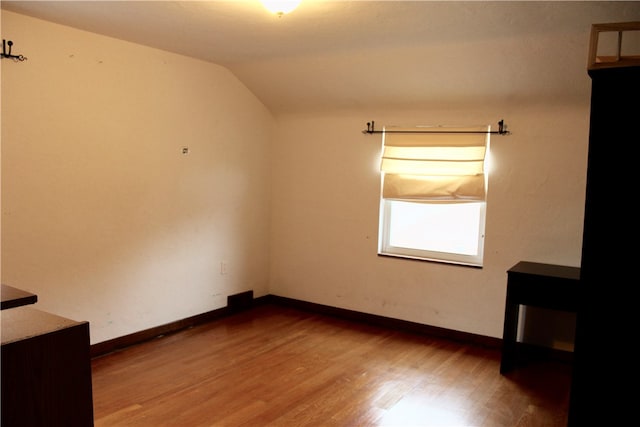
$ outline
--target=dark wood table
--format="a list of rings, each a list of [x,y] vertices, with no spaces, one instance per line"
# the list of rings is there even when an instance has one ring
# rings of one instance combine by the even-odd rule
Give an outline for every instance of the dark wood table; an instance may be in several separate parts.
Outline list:
[[[30,304],[33,304],[37,302],[37,295],[18,289],[8,285],[2,284],[0,293],[1,299],[1,310],[17,307]]]
[[[524,305],[571,312],[577,312],[578,290],[580,279],[580,268],[565,266],[521,261],[507,271],[508,276],[500,372],[504,374],[515,367],[517,356],[517,336],[520,305]]]

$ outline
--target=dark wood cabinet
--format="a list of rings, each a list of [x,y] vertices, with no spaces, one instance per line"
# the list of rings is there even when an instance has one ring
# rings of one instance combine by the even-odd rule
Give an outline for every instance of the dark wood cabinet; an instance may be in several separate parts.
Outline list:
[[[637,363],[634,347],[638,324],[635,299],[637,280],[633,274],[634,264],[640,262],[635,247],[640,216],[635,207],[635,185],[638,180],[638,162],[635,158],[640,140],[640,61],[634,57],[607,64],[594,64],[588,70],[592,87],[590,117],[588,158],[579,300],[576,323],[576,338],[574,352],[574,367],[569,408],[569,426],[602,425],[629,425],[636,421],[635,393],[625,391],[626,377],[630,375]],[[621,24],[622,31],[630,28],[629,24]],[[640,22],[630,26],[640,31]],[[592,50],[598,44],[592,40]]]
[[[38,310],[30,306],[21,306],[2,310],[1,385],[2,400],[1,409],[1,425],[8,427],[16,426],[43,427],[93,427],[93,412],[89,328],[88,322],[78,322]]]

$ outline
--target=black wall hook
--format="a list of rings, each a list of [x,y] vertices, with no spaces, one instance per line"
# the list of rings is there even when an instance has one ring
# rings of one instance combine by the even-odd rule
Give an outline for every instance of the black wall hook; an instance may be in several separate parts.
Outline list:
[[[13,44],[12,40],[7,41],[3,39],[2,44],[2,53],[0,54],[0,58],[6,58],[11,59],[15,61],[23,61],[27,59],[27,58],[22,55],[13,55],[11,52]],[[7,51],[7,47],[8,45],[8,49]]]

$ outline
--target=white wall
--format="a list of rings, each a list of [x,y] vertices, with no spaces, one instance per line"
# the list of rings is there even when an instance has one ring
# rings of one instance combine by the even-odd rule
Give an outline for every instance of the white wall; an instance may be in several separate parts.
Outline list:
[[[508,268],[522,260],[580,267],[589,127],[591,84],[587,69],[591,24],[639,20],[639,3],[605,2],[577,5],[572,2],[553,2],[539,7],[562,12],[546,20],[531,19],[526,36],[509,37],[509,19],[495,37],[427,39],[384,50],[328,53],[320,58],[297,56],[292,62],[289,75],[303,74],[309,64],[322,64],[328,72],[335,71],[336,87],[345,87],[355,75],[362,90],[382,96],[388,91],[398,91],[406,96],[407,104],[371,107],[353,96],[349,110],[339,111],[308,105],[304,113],[290,112],[279,115],[274,151],[273,224],[271,242],[272,255],[270,293],[293,298],[492,337],[502,337]],[[378,129],[385,125],[450,125],[489,124],[495,127],[502,118],[513,134],[493,137],[491,147],[493,166],[489,181],[484,265],[482,269],[377,256],[380,135],[362,135],[368,121],[375,121]],[[527,308],[520,326],[523,341],[569,350],[573,347],[575,314]],[[475,87],[495,82],[495,90],[489,96]],[[404,83],[419,75],[425,84],[409,87]],[[487,22],[485,33],[495,35],[496,25]],[[271,64],[256,64],[268,72]],[[520,7],[516,1],[506,7]]]
[[[590,80],[586,72],[588,32],[544,34],[525,43],[529,50],[517,50],[520,40],[503,40],[501,60],[482,62],[482,75],[508,74],[511,86],[531,71],[544,80],[539,59],[561,58],[551,69],[571,84],[570,97],[539,89],[544,83],[523,89],[532,97],[513,97],[507,89],[494,99],[429,98],[423,105],[374,109],[359,105],[348,111],[325,110],[272,116],[226,69],[215,65],[51,24],[3,11],[3,37],[13,39],[29,59],[22,63],[2,63],[2,281],[38,294],[40,308],[68,317],[91,322],[92,343],[99,342],[225,306],[227,295],[251,289],[259,296],[267,293],[493,337],[501,337],[508,268],[521,260],[580,266],[589,119]],[[493,137],[485,246],[485,265],[482,269],[377,256],[380,137],[361,134],[368,121],[375,120],[378,128],[386,124],[496,124],[503,118],[512,135]],[[562,348],[572,347],[571,316],[544,316],[549,325],[536,330],[559,329],[534,340]],[[477,51],[496,52],[495,43],[477,42],[446,46],[455,58],[477,58]],[[464,60],[455,73],[466,82],[474,82],[477,70],[464,69]],[[220,275],[220,261],[229,263],[229,274]],[[448,78],[439,64],[435,78]],[[180,153],[184,145],[192,151],[187,157]]]
[[[14,41],[14,50],[29,58],[21,64],[2,60],[2,282],[38,294],[40,309],[77,320],[90,321],[92,344],[223,307],[228,295],[252,289],[257,297],[268,293],[270,198],[270,144],[274,127],[272,114],[225,68],[212,64],[2,11],[2,37]],[[220,262],[227,263],[227,274],[220,274]],[[190,154],[182,155],[182,147],[189,147]]]
[[[279,118],[273,169],[274,177],[272,246],[271,293],[298,299],[493,337],[502,337],[507,270],[521,260],[579,266],[580,262],[588,133],[589,97],[587,93],[581,105],[550,104],[541,106],[506,103],[498,106],[464,110],[346,112],[311,116],[293,115]],[[378,128],[385,124],[490,124],[495,128],[502,117],[513,133],[509,136],[493,136],[491,144],[493,167],[489,180],[484,269],[377,256],[379,189],[378,161],[381,144],[380,135],[363,135],[367,121],[375,120]]]

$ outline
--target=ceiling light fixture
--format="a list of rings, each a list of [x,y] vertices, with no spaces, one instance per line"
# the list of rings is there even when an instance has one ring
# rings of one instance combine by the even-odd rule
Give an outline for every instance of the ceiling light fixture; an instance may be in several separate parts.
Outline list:
[[[294,10],[301,2],[301,0],[261,0],[264,7],[271,12],[281,17],[281,16]]]

